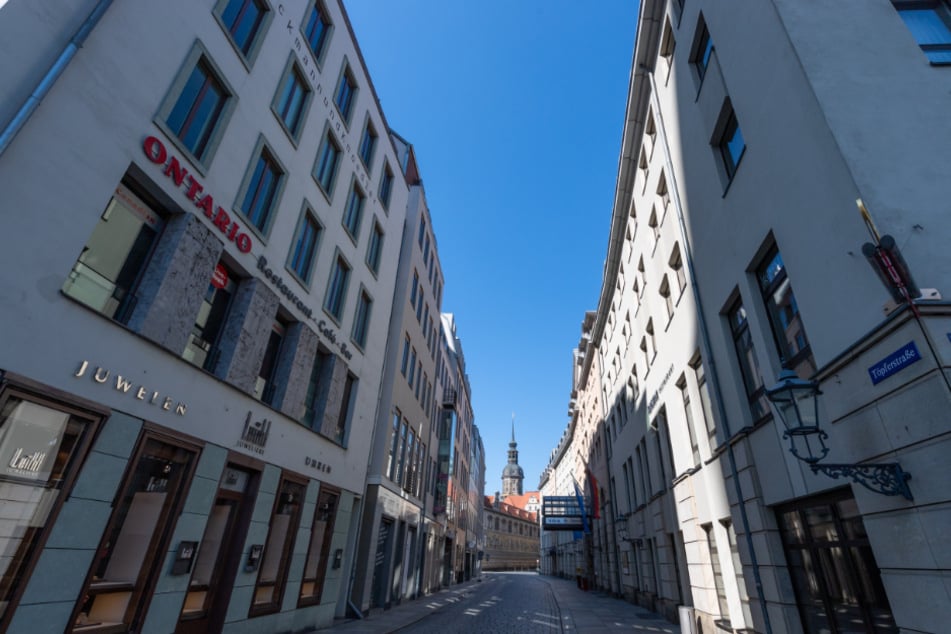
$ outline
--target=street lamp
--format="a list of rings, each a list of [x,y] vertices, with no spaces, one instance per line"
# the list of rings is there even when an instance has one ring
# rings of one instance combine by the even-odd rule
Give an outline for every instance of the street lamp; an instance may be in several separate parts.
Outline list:
[[[772,402],[785,428],[783,437],[790,440],[790,452],[798,459],[806,462],[814,473],[821,472],[832,478],[846,476],[874,492],[886,495],[901,495],[910,500],[914,499],[907,483],[911,475],[903,471],[898,463],[858,464],[818,464],[830,452],[825,442],[829,435],[819,426],[818,409],[818,397],[821,393],[818,382],[801,379],[790,369],[784,368],[776,385],[765,390],[767,398]]]

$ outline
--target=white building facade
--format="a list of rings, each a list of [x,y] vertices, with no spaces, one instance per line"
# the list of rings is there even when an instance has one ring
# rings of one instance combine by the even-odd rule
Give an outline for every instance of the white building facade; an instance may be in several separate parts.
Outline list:
[[[590,339],[602,372],[597,386],[606,407],[600,427],[608,453],[613,532],[623,595],[681,621],[683,631],[828,632],[935,632],[944,630],[949,615],[945,533],[949,477],[942,456],[948,451],[948,309],[941,299],[951,263],[943,244],[948,181],[941,173],[951,131],[943,121],[951,18],[946,2],[862,2],[805,6],[796,0],[757,3],[643,0],[640,11],[604,280]],[[766,394],[785,368],[819,388],[817,425],[828,435],[815,471],[790,451],[808,456],[801,438],[790,438]],[[909,299],[884,285],[862,251],[897,243],[917,287]],[[862,198],[872,213],[863,219],[855,200]],[[584,442],[577,425],[571,443]]]
[[[11,632],[295,631],[329,624],[345,614],[378,402],[408,192],[397,154],[344,10],[336,1],[209,0],[165,3],[76,1],[67,6],[14,2],[0,8],[0,54],[3,58],[0,159],[2,273],[0,419],[5,525],[0,629]]]

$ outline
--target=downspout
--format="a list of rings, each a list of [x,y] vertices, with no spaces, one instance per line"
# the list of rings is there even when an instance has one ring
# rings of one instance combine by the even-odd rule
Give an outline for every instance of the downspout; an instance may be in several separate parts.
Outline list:
[[[696,307],[703,357],[710,369],[709,376],[713,390],[719,419],[724,429],[730,471],[737,497],[741,521],[750,557],[757,597],[761,607],[766,634],[772,634],[772,630],[759,567],[737,469],[733,445],[730,441],[732,435],[724,405],[714,357],[712,351],[709,332],[704,314],[692,256],[692,251],[684,217],[682,203],[671,158],[670,149],[662,110],[658,101],[657,90],[654,73],[642,64],[641,69],[648,77],[651,87],[651,103],[653,110],[657,115],[660,128],[660,138],[663,139],[665,164],[670,181],[670,187],[683,243],[683,256],[692,281],[691,287]]]
[[[100,0],[53,64],[47,71],[34,90],[0,134],[0,155],[1,157],[15,137],[24,126],[75,55],[111,4],[113,0]]]

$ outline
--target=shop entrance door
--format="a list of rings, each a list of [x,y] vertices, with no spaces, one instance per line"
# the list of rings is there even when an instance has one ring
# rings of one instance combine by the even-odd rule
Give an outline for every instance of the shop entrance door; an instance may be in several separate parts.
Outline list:
[[[207,523],[205,533],[199,547],[184,605],[176,632],[180,634],[195,634],[218,631],[222,628],[236,573],[239,566],[256,490],[256,473],[230,465],[226,469]]]

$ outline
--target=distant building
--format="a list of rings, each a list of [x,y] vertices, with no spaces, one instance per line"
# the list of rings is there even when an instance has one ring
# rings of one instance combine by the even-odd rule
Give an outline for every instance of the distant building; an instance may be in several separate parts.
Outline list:
[[[538,567],[539,553],[539,530],[536,513],[527,511],[499,500],[499,496],[488,496],[484,498],[486,547],[482,567],[484,571],[515,570],[534,570]]]
[[[508,452],[508,462],[503,470],[502,477],[502,492],[503,496],[512,495],[521,495],[523,492],[524,471],[518,464],[518,452],[515,437],[514,419],[513,417],[512,428],[512,436]]]

